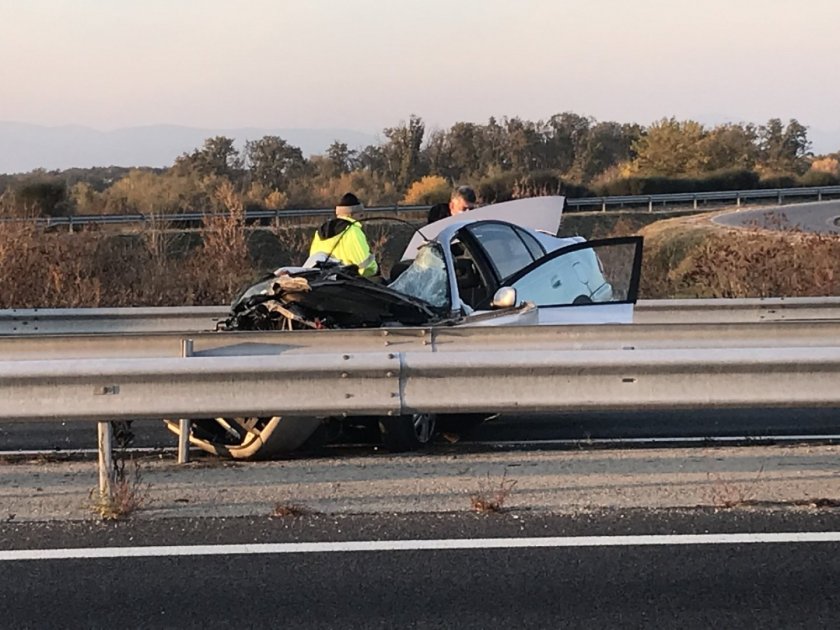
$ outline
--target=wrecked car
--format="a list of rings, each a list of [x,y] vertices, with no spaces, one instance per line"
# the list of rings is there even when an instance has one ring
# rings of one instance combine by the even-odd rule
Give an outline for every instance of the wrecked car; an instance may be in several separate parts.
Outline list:
[[[399,327],[631,323],[639,285],[642,244],[640,236],[588,241],[580,237],[557,237],[563,205],[563,197],[540,197],[497,204],[456,215],[418,229],[387,279],[362,278],[355,267],[323,259],[308,260],[302,267],[282,267],[244,291],[232,304],[230,316],[220,327],[224,330],[356,329],[361,328]],[[379,432],[383,444],[391,451],[412,450],[430,442],[439,426],[459,430],[493,413],[447,417],[421,413],[389,418],[269,418],[212,419],[193,421],[192,442],[208,451],[240,457],[262,456],[295,449],[313,439],[331,439],[348,423],[366,423]],[[177,422],[168,424],[177,433]]]

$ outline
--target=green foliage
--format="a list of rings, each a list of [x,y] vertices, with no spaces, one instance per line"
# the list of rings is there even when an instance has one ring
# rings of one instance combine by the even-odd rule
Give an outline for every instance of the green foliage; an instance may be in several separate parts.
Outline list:
[[[6,211],[47,213],[152,213],[206,210],[220,207],[212,192],[222,182],[230,182],[247,206],[271,208],[330,207],[343,192],[354,191],[368,205],[390,205],[404,199],[426,204],[441,199],[454,183],[472,183],[485,204],[538,194],[563,194],[567,196],[648,194],[805,185],[828,185],[840,178],[837,158],[811,159],[807,129],[793,118],[786,124],[775,118],[760,126],[743,123],[706,127],[697,122],[665,118],[647,127],[595,119],[564,111],[543,120],[531,121],[516,117],[490,118],[486,123],[462,122],[427,133],[424,121],[416,115],[382,131],[385,141],[357,151],[336,140],[323,155],[304,156],[301,149],[274,135],[247,142],[241,155],[232,138],[219,136],[206,139],[201,147],[178,157],[169,169],[127,169],[116,167],[65,170],[61,173],[34,172],[28,175],[0,176],[0,198]],[[426,177],[436,178],[416,190],[408,190]]]
[[[66,182],[62,179],[54,178],[38,178],[30,181],[25,181],[14,190],[13,197],[21,210],[30,211],[47,216],[65,216],[69,212],[69,207]]]
[[[804,173],[808,166],[806,158],[810,155],[810,148],[811,144],[807,137],[807,128],[794,119],[790,119],[786,127],[779,118],[769,119],[766,125],[759,128],[758,136],[759,140],[759,153],[762,165],[764,171],[771,174],[799,174]]]
[[[234,145],[234,140],[223,136],[216,136],[205,140],[203,147],[188,154],[184,154],[176,160],[175,167],[181,174],[198,174],[199,176],[235,179],[240,176],[243,164],[242,158]]]
[[[274,136],[265,136],[259,140],[246,142],[245,151],[252,181],[259,183],[271,190],[280,191],[285,191],[292,180],[300,178],[306,172],[306,162],[300,148],[291,145],[281,138]]]
[[[211,193],[221,180],[213,177],[202,177],[195,173],[181,174],[177,168],[161,174],[139,169],[132,171],[125,177],[116,182],[100,196],[103,204],[102,210],[107,213],[167,214],[216,207]]]
[[[661,120],[651,125],[632,146],[636,156],[634,163],[635,170],[643,176],[674,177],[685,174],[694,174],[703,171],[704,162],[700,147],[701,141],[707,136],[704,127],[695,121],[679,121],[674,118]]]
[[[388,141],[381,147],[387,174],[395,189],[399,191],[405,191],[413,181],[422,175],[421,149],[425,131],[425,125],[419,116],[411,115],[408,122],[391,128],[386,128],[383,132]]]
[[[648,195],[690,192],[704,192],[722,190],[747,190],[759,187],[759,177],[756,172],[748,170],[728,170],[708,174],[702,177],[644,177],[634,176],[612,180],[593,187],[593,192],[598,196]]]
[[[827,172],[823,172],[810,170],[799,178],[799,185],[806,187],[815,187],[840,185],[840,176]]]
[[[508,172],[481,179],[476,186],[476,191],[478,196],[483,203],[495,203],[507,201],[513,199],[513,191],[519,176],[512,172]]]

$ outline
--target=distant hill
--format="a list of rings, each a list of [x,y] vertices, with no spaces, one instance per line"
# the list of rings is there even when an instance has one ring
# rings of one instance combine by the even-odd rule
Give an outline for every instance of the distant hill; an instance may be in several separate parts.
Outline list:
[[[335,140],[347,143],[350,148],[361,148],[377,141],[374,135],[347,129],[274,129],[264,128],[207,129],[170,125],[162,125],[122,128],[111,131],[103,131],[81,126],[50,127],[21,123],[0,121],[0,173],[21,173],[36,169],[59,170],[76,167],[113,166],[138,166],[163,167],[172,165],[176,157],[200,147],[206,138],[221,135],[233,138],[240,149],[247,140],[255,140],[267,135],[275,135],[300,148],[306,156],[323,152]]]

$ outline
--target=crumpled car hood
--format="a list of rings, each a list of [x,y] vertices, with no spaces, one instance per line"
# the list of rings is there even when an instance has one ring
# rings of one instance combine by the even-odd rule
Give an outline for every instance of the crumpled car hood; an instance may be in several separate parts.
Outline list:
[[[370,280],[361,277],[354,271],[345,271],[340,266],[324,269],[315,269],[262,281],[265,286],[262,292],[252,290],[256,285],[244,292],[232,305],[231,314],[223,327],[229,330],[262,330],[279,328],[292,318],[301,328],[355,328],[378,327],[389,324],[415,326],[442,322],[448,317],[448,311],[433,306],[417,298],[411,297]]]

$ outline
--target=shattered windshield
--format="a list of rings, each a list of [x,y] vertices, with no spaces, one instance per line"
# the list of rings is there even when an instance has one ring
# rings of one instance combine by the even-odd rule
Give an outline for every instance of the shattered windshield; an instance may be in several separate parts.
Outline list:
[[[431,243],[419,250],[414,262],[388,287],[403,294],[421,299],[435,307],[447,307],[449,302],[448,280],[444,258],[440,245],[436,243]]]

